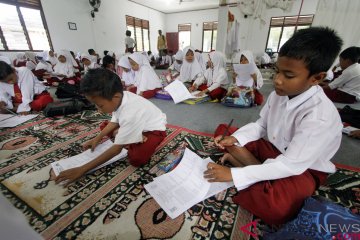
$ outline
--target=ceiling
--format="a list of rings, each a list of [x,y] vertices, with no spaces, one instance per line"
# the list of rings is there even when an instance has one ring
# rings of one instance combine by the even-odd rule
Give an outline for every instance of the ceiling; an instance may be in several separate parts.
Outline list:
[[[128,1],[134,2],[153,9],[164,13],[172,13],[188,11],[197,10],[209,9],[216,8],[219,6],[219,0],[130,0]]]

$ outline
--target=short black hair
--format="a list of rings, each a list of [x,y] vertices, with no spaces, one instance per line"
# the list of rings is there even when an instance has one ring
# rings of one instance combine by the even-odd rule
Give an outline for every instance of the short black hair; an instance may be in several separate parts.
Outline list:
[[[104,56],[106,56],[107,55],[109,51],[108,50],[104,50],[103,54],[104,52]]]
[[[0,61],[0,80],[1,82],[5,82],[5,80],[10,74],[14,73],[14,70],[10,65],[3,61]]]
[[[115,59],[111,56],[107,55],[105,56],[104,56],[103,60],[102,67],[105,68],[108,66],[106,65],[113,64],[115,67]]]
[[[129,30],[126,31],[126,36],[130,36],[129,37],[131,36],[131,31]]]
[[[349,59],[352,63],[356,63],[359,62],[360,58],[360,48],[355,46],[352,46],[342,51],[339,56],[343,59]]]
[[[283,57],[283,56],[299,60],[303,60],[306,66],[309,71],[309,76],[322,72],[328,71],[339,53],[343,42],[341,38],[337,34],[334,30],[326,27],[311,27],[309,28],[300,30],[295,33],[281,48],[279,52],[279,57]]]
[[[123,93],[123,87],[120,79],[118,75],[111,71],[103,68],[97,68],[95,69],[91,69],[85,74],[80,83],[80,92],[85,95],[95,96],[99,96],[104,98],[110,101],[116,93]]]
[[[93,49],[88,49],[88,52],[91,56],[94,52],[95,54],[95,50]]]

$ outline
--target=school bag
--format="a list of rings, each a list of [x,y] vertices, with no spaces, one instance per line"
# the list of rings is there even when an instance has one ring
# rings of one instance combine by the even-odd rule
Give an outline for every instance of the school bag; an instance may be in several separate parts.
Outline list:
[[[222,104],[228,107],[245,108],[252,107],[254,104],[254,96],[251,91],[252,90],[246,89],[240,89],[242,90],[238,90],[236,95],[230,96],[226,96],[226,97],[222,99]]]
[[[71,99],[69,100],[50,103],[45,107],[44,111],[44,115],[47,117],[60,116],[64,115],[73,114],[80,112],[83,110],[94,110],[95,106],[86,100],[78,99]]]
[[[63,83],[60,83],[56,90],[55,94],[59,99],[68,98],[84,98],[80,93],[80,84],[70,84],[66,82],[61,82]]]

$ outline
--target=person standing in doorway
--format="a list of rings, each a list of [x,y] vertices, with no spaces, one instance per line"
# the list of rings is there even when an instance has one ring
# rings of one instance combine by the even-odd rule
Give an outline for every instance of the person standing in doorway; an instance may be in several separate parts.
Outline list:
[[[167,49],[167,45],[165,36],[163,35],[161,30],[158,30],[159,35],[158,38],[157,44],[157,48],[159,52],[159,56],[163,56],[163,50]]]
[[[134,50],[135,46],[136,48],[136,43],[134,39],[132,38],[131,37],[131,31],[127,30],[126,33],[125,43],[126,47],[125,49],[125,53],[130,53],[132,54]]]

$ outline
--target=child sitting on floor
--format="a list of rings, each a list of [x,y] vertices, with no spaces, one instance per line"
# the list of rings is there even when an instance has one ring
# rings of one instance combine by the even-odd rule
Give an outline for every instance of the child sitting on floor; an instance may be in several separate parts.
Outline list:
[[[193,84],[189,89],[190,92],[197,90],[202,91],[197,95],[200,96],[208,94],[212,100],[221,100],[225,96],[229,82],[225,68],[225,59],[222,53],[218,51],[214,51],[209,54],[209,58],[208,63],[209,68],[205,72],[203,78],[197,78]]]
[[[128,90],[141,96],[148,99],[154,97],[158,91],[162,88],[161,82],[158,76],[150,65],[147,58],[143,54],[139,53],[132,53],[128,58],[132,69],[135,73],[135,82],[134,87],[128,89]]]
[[[136,87],[135,84],[135,73],[132,69],[129,60],[128,55],[126,55],[121,57],[118,64],[121,68],[122,69],[122,73],[121,77],[123,86],[125,89],[126,90]]]
[[[104,137],[117,131],[113,146],[92,161],[80,167],[73,168],[62,172],[56,178],[57,183],[67,180],[67,184],[79,178],[85,174],[90,170],[104,163],[120,153],[123,148],[128,148],[128,157],[130,164],[136,167],[142,166],[148,163],[156,148],[163,140],[166,136],[166,115],[151,102],[137,95],[127,91],[123,91],[122,85],[118,75],[108,70],[101,68],[89,70],[81,81],[81,91],[86,97],[90,101],[96,105],[99,110],[105,113],[112,113],[112,118],[105,128],[103,128],[99,135],[84,144],[85,148],[95,149]]]
[[[198,61],[195,56],[195,50],[193,47],[189,46],[185,48],[184,47],[183,54],[184,54],[183,63],[180,70],[180,74],[178,78],[177,79],[184,83],[191,83],[191,84],[198,78],[202,78],[204,73]]]
[[[211,182],[222,182],[233,181],[239,193],[232,200],[269,224],[283,224],[296,216],[306,198],[311,196],[318,187],[325,182],[328,174],[336,171],[334,164],[330,161],[340,146],[342,134],[342,124],[337,110],[318,84],[325,76],[326,72],[334,61],[342,45],[342,40],[330,28],[314,27],[295,32],[293,36],[281,47],[276,65],[276,75],[274,79],[275,91],[271,93],[260,113],[260,117],[256,122],[247,124],[229,136],[223,137],[224,131],[218,128],[214,142],[219,148],[228,150],[221,160],[222,164],[228,161],[234,168],[230,168],[210,162],[204,176]]]
[[[330,83],[323,86],[325,94],[329,97],[332,101],[340,103],[355,103],[360,96],[360,64],[358,63],[360,58],[360,48],[352,46],[348,48],[341,52],[339,58],[341,67],[343,71],[340,76]]]
[[[88,54],[82,54],[81,57],[81,62],[83,63],[84,67],[84,73],[86,73],[89,69],[93,69],[101,67],[100,66],[96,61],[95,63],[93,56],[91,56]]]
[[[46,91],[45,87],[33,74],[30,70],[25,67],[15,68],[15,69],[6,63],[0,60],[0,105],[2,109],[5,108],[10,109],[24,115],[29,113],[31,111],[40,111],[46,107],[48,103],[54,102],[49,93]],[[1,112],[6,113],[6,110]]]

